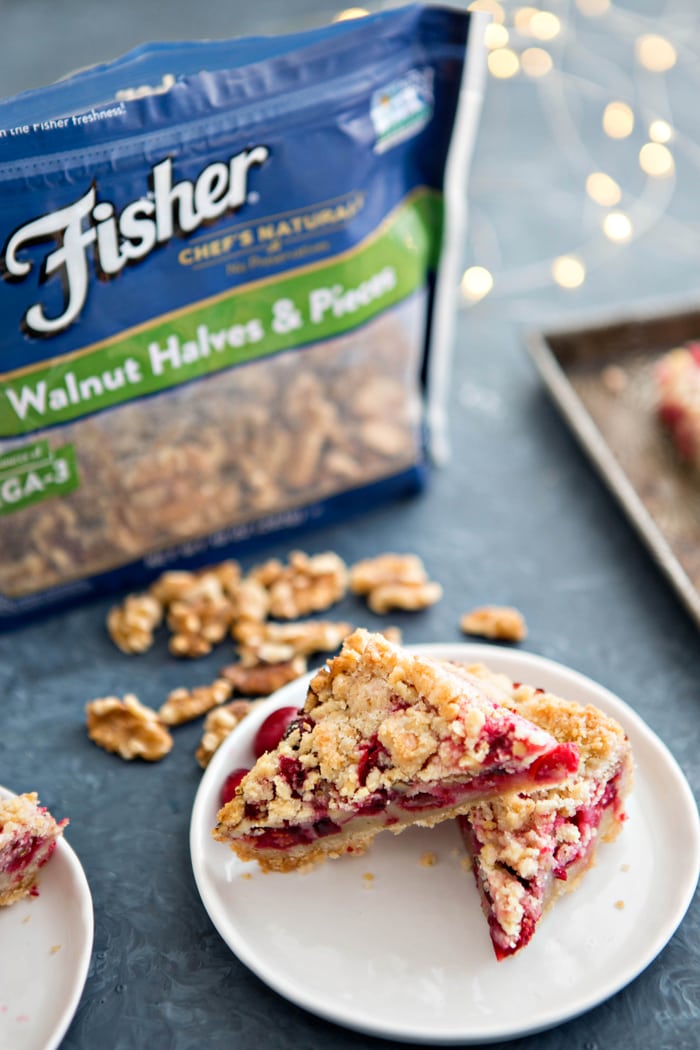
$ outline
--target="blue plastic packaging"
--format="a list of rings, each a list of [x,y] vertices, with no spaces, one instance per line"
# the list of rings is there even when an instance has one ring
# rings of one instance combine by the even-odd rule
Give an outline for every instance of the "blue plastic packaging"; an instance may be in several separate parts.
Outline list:
[[[104,589],[136,585],[166,567],[196,564],[235,554],[276,535],[336,519],[421,487],[431,439],[438,442],[467,168],[479,107],[483,71],[482,22],[471,13],[416,5],[300,34],[208,43],[149,45],[45,88],[0,103],[0,625]]]

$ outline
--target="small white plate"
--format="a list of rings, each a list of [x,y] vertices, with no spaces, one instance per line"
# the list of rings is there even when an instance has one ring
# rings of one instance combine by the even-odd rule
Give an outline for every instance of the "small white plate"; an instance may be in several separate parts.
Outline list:
[[[51,859],[41,871],[38,883],[39,894],[0,909],[0,1047],[10,1047],[14,1050],[54,1050],[60,1043],[74,1015],[86,980],[93,942],[93,912],[91,895],[86,878],[77,856],[65,840],[61,839]],[[10,798],[13,793],[0,786],[0,798]]]
[[[415,645],[414,650],[434,657],[486,663],[493,669],[583,703],[591,702],[618,720],[631,738],[636,764],[635,788],[627,806],[629,820],[615,843],[601,845],[598,861],[575,892],[560,899],[543,920],[531,944],[518,955],[499,963],[495,960],[472,874],[463,864],[464,854],[453,821],[431,829],[410,829],[399,836],[380,835],[364,857],[331,861],[305,874],[262,874],[255,864],[243,863],[212,837],[221,784],[232,768],[253,765],[252,740],[259,724],[276,707],[302,705],[309,676],[295,681],[258,705],[221,747],[204,774],[193,808],[190,839],[192,863],[201,898],[217,930],[239,959],[279,994],[330,1021],[371,1034],[405,1041],[450,1044],[484,1043],[532,1034],[558,1024],[599,1004],[629,983],[655,958],[676,930],[690,904],[700,871],[700,820],[689,786],[670,752],[633,710],[601,686],[567,668],[530,653],[484,645]],[[437,857],[434,867],[420,863],[428,851]]]

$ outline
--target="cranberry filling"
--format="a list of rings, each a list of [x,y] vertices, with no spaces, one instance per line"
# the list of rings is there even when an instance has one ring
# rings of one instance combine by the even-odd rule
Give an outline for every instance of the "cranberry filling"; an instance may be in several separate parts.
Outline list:
[[[254,739],[253,746],[255,757],[259,758],[262,754],[275,748],[283,737],[289,726],[299,718],[299,709],[292,707],[282,707],[272,712],[263,722],[259,728]]]
[[[267,829],[261,834],[251,839],[256,845],[271,849],[289,849],[297,845],[310,843],[316,839],[337,833],[342,829],[327,817],[317,820],[313,825],[301,826],[292,826],[275,829]]]
[[[7,858],[2,862],[2,871],[8,874],[12,874],[22,870],[30,865],[37,853],[45,843],[45,839],[30,835],[26,835],[20,840],[9,845],[5,853]]]
[[[226,778],[220,790],[220,799],[221,805],[226,805],[234,796],[238,786],[249,771],[247,768],[239,767],[231,772]]]
[[[368,775],[373,768],[383,768],[388,754],[386,750],[380,742],[376,733],[364,745],[358,763],[358,781],[361,786],[365,786]]]
[[[577,746],[573,743],[559,744],[553,751],[536,759],[530,768],[530,772],[536,781],[540,783],[547,782],[556,783],[567,775],[577,771],[579,763],[579,754]]]
[[[279,758],[279,773],[289,786],[295,796],[299,796],[302,792],[305,780],[305,771],[299,759],[284,755]]]

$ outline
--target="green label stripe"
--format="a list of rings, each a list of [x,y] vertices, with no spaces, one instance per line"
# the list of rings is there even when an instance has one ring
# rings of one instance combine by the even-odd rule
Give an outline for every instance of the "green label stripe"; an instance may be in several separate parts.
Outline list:
[[[0,437],[29,433],[51,425],[83,417],[101,409],[165,389],[217,371],[300,345],[325,340],[354,328],[424,286],[428,271],[435,266],[441,238],[442,199],[437,193],[422,189],[391,213],[379,229],[345,255],[271,279],[249,284],[205,304],[198,304],[95,347],[8,378],[0,386]]]
[[[48,440],[41,440],[31,444],[16,448],[0,456],[0,479],[9,474],[14,474],[29,469],[39,462],[50,459]]]
[[[49,451],[48,443],[43,441],[14,451],[0,458],[0,516],[21,510],[52,496],[63,495],[75,490],[80,484],[74,445],[68,445]],[[28,454],[25,462],[12,468],[6,468],[1,465],[22,453]],[[46,454],[39,459],[33,452],[42,447]]]

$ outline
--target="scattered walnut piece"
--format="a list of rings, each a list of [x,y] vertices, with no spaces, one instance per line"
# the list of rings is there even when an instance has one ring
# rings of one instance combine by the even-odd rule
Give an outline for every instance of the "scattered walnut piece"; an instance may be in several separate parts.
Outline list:
[[[294,680],[304,673],[308,667],[305,657],[297,656],[292,659],[276,664],[260,664],[253,666],[247,666],[242,663],[229,665],[221,670],[220,676],[228,681],[236,691],[249,696],[267,696],[289,682]]]
[[[430,581],[422,560],[415,554],[386,553],[370,559],[361,560],[350,568],[350,587],[353,593],[365,595],[370,609],[380,615],[394,609],[413,611],[425,608],[437,602],[442,597],[442,587],[437,583]]]
[[[514,642],[522,641],[527,636],[527,629],[524,617],[515,607],[493,605],[476,608],[462,616],[460,620],[460,627],[463,633],[489,638]]]
[[[177,570],[172,570],[164,573],[156,579],[150,588],[151,595],[165,607],[169,606],[173,601],[183,598],[196,582],[197,577],[194,572]]]
[[[234,560],[227,560],[210,567],[208,571],[214,575],[220,583],[223,590],[227,595],[232,596],[236,593],[241,581],[241,568],[238,562]]]
[[[343,597],[347,590],[348,575],[346,565],[335,552],[325,552],[310,556],[300,551],[292,551],[286,565],[274,559],[254,569],[250,575],[268,588],[270,599],[270,615],[279,619],[291,620],[311,613],[325,610]]]
[[[172,654],[179,657],[194,658],[202,657],[209,654],[213,648],[213,642],[196,633],[184,632],[171,635],[169,643],[169,649]]]
[[[270,597],[268,590],[260,581],[252,576],[246,576],[229,593],[231,599],[234,627],[236,622],[240,620],[260,622],[265,621],[269,613]]]
[[[403,638],[402,630],[397,626],[391,625],[382,629],[378,632],[388,641],[396,645],[401,645]]]
[[[252,705],[249,700],[239,699],[215,708],[208,713],[205,720],[203,734],[200,744],[196,752],[196,758],[201,768],[206,768],[217,749],[230,733],[251,710]]]
[[[141,704],[133,694],[126,694],[122,700],[112,697],[95,699],[86,705],[87,731],[90,738],[99,746],[110,752],[116,753],[126,760],[141,758],[148,761],[156,761],[164,757],[172,749],[173,741],[168,730],[160,721],[155,711]]]
[[[368,607],[378,615],[382,615],[392,610],[416,611],[431,606],[441,599],[443,591],[441,585],[435,582],[429,581],[425,583],[398,583],[381,585],[373,589],[368,598]]]
[[[168,625],[173,633],[169,646],[172,653],[179,656],[194,657],[205,655],[228,634],[234,614],[234,605],[224,591],[221,581],[214,571],[207,571],[199,576],[189,589],[169,605],[167,615]]]
[[[339,647],[344,639],[354,629],[350,623],[319,620],[307,620],[294,623],[260,623],[241,621],[233,625],[232,634],[238,643],[242,663],[247,666],[254,666],[260,663],[280,663],[288,661],[297,656],[307,656],[313,653],[333,651]]]
[[[122,604],[111,609],[107,618],[107,629],[112,640],[119,649],[128,654],[145,652],[153,644],[155,628],[160,624],[163,614],[162,604],[149,593],[129,595]]]
[[[436,854],[432,851],[426,851],[421,855],[420,860],[420,865],[423,867],[434,867],[437,863],[437,858]]]
[[[158,712],[161,721],[170,726],[178,725],[199,717],[229,699],[234,688],[226,679],[218,678],[213,682],[207,685],[196,687],[191,690],[184,688],[177,688],[170,693]]]
[[[396,582],[409,583],[422,583],[427,581],[428,576],[422,561],[417,555],[405,554],[385,553],[372,558],[362,560],[352,565],[349,571],[349,580],[350,588],[353,593],[363,595],[368,594],[379,585]]]

